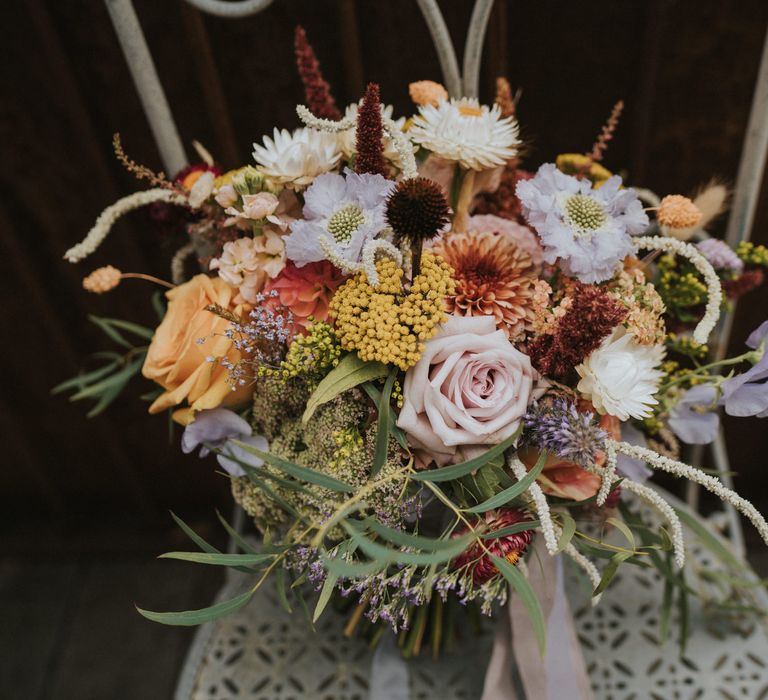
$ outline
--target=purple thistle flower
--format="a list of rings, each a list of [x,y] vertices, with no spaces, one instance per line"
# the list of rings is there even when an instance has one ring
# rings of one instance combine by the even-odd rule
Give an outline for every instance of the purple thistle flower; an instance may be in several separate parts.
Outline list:
[[[549,451],[580,466],[594,465],[599,451],[603,451],[607,433],[598,426],[593,413],[578,411],[575,405],[563,399],[557,399],[549,404],[534,404],[524,418],[524,441]]]

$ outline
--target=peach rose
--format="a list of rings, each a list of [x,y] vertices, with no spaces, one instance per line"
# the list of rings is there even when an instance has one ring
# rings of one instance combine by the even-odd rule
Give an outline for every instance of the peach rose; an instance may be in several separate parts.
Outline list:
[[[407,434],[409,440],[419,452],[419,460],[425,464],[433,460],[439,465],[470,458],[507,439],[516,431],[533,395],[535,382],[538,377],[528,357],[514,348],[503,331],[497,331],[494,318],[489,316],[467,317],[449,316],[435,337],[427,342],[421,358],[406,374],[403,391],[404,401],[397,423]]]
[[[157,413],[187,401],[189,406],[174,413],[174,419],[182,423],[188,422],[196,411],[240,403],[248,398],[251,389],[246,386],[233,392],[227,382],[228,370],[219,363],[225,357],[232,363],[239,362],[240,354],[232,345],[232,341],[223,335],[229,324],[226,320],[206,310],[207,305],[217,304],[237,315],[244,315],[249,307],[234,304],[235,289],[221,279],[201,274],[165,294],[169,302],[165,317],[158,327],[150,345],[142,371],[144,376],[158,383],[166,390],[150,407],[149,413]],[[217,362],[208,362],[208,356],[217,358]],[[202,338],[206,340],[202,343],[197,342]]]

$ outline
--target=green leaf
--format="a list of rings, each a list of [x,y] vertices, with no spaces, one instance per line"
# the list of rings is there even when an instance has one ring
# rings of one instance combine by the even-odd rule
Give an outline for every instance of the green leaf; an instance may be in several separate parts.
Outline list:
[[[381,398],[378,407],[377,429],[373,462],[370,474],[372,478],[380,471],[386,460],[389,441],[391,409],[390,400],[394,382],[397,376],[398,368],[394,365],[390,370],[384,385]]]
[[[229,600],[202,609],[179,612],[168,612],[164,613],[150,611],[137,607],[138,612],[147,619],[163,624],[178,626],[194,626],[229,615],[249,602],[256,589],[252,589]]]
[[[291,462],[275,455],[260,450],[251,445],[234,439],[232,442],[248,452],[257,456],[265,462],[297,479],[320,486],[333,491],[351,493],[355,490],[353,486],[327,475]]]
[[[406,533],[386,526],[374,519],[365,522],[371,530],[384,539],[392,543],[400,546],[432,551],[437,551],[448,548],[451,548],[455,540],[454,538],[438,539]]]
[[[329,574],[347,578],[364,578],[378,573],[386,569],[388,563],[375,561],[363,563],[347,562],[339,557],[331,557],[326,554],[322,556],[323,564]]]
[[[210,544],[200,536],[180,518],[176,514],[171,511],[170,513],[175,522],[190,539],[204,552],[211,554],[221,554],[220,550]],[[245,573],[253,573],[252,569],[244,566],[235,566],[236,570]]]
[[[302,422],[306,423],[311,417],[319,406],[331,400],[340,394],[364,382],[385,377],[389,374],[389,366],[379,362],[367,362],[360,359],[356,353],[351,353],[342,358],[339,363],[318,385],[309,398],[305,411],[302,417]]]
[[[221,553],[218,549],[211,545],[201,537],[179,517],[172,511],[169,512],[176,523],[182,530],[202,551],[210,553]]]
[[[112,340],[123,347],[129,349],[133,349],[134,346],[125,339],[108,321],[109,320],[92,315],[88,315],[88,319],[98,327]]]
[[[285,575],[286,571],[284,567],[279,567],[275,575],[276,581],[276,587],[278,595],[278,598],[282,608],[289,614],[293,612],[288,599],[285,584]]]
[[[629,558],[633,556],[634,552],[616,552],[610,559],[603,571],[601,579],[598,585],[593,592],[593,597],[603,592],[607,587],[617,572],[620,565]]]
[[[543,449],[535,465],[521,480],[482,503],[476,506],[466,509],[468,512],[475,513],[485,512],[499,507],[520,496],[530,487],[541,472],[547,457],[547,451]]]
[[[676,513],[683,524],[690,529],[713,554],[730,567],[738,571],[743,571],[748,567],[735,555],[727,547],[721,540],[711,533],[703,523],[695,516],[681,509],[675,509]]]
[[[495,539],[509,535],[518,533],[529,530],[534,530],[540,527],[540,520],[532,520],[516,523],[512,525],[492,532],[487,533],[480,535],[481,539]]]
[[[76,388],[80,389],[86,386],[90,383],[97,381],[118,367],[118,362],[114,361],[88,373],[80,374],[61,383],[51,389],[51,394],[58,394],[67,390]]]
[[[152,340],[154,334],[153,330],[137,324],[123,320],[117,319],[101,318],[100,320],[113,328],[115,328],[126,331],[140,338],[147,340]]]
[[[377,543],[364,536],[356,526],[349,521],[341,523],[362,552],[372,559],[380,563],[388,563],[395,562],[414,565],[427,565],[446,562],[451,560],[464,551],[474,537],[470,534],[452,539],[450,546],[428,552],[404,552],[397,549],[393,549]]]
[[[116,386],[119,386],[121,390],[129,380],[140,371],[142,365],[144,360],[144,355],[142,354],[135,359],[119,371],[101,380],[82,389],[70,397],[70,401],[77,401],[86,398],[94,398],[101,395]]]
[[[182,552],[170,552],[159,555],[158,558],[179,560],[203,564],[226,566],[251,566],[263,563],[274,558],[274,553],[259,553],[255,554],[245,553],[232,553]]]
[[[217,517],[231,538],[243,552],[254,554],[258,553],[229,523],[221,514],[217,509],[216,512]]]
[[[404,450],[409,451],[409,447],[404,433],[396,424],[396,418],[390,410],[389,417],[389,429],[400,445]],[[370,382],[365,382],[360,386],[366,393],[376,406],[378,411],[381,399],[381,394],[377,388]]]
[[[336,575],[329,573],[326,577],[318,598],[312,618],[313,623],[318,620],[330,600],[339,577]]]
[[[519,596],[527,611],[536,636],[540,654],[544,655],[546,648],[546,624],[539,600],[530,584],[518,568],[502,558],[492,555],[492,559],[497,568]]]
[[[632,532],[626,523],[615,517],[608,517],[605,522],[611,524],[619,530],[628,542],[632,549],[636,549],[636,542]]]
[[[562,532],[557,547],[557,552],[562,552],[570,543],[576,531],[576,522],[567,512],[563,512],[560,517],[562,521]]]
[[[498,456],[504,453],[509,447],[513,446],[520,434],[522,426],[513,435],[501,443],[493,447],[481,455],[477,457],[461,463],[447,466],[442,468],[426,470],[412,474],[411,478],[418,481],[439,482],[455,480],[480,468]]]

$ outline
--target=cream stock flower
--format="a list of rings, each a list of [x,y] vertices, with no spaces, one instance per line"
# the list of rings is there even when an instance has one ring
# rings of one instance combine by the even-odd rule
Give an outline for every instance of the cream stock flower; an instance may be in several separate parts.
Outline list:
[[[211,260],[210,270],[218,270],[219,277],[240,291],[236,301],[241,302],[255,303],[257,294],[261,291],[269,280],[276,278],[285,266],[285,248],[281,234],[266,225],[262,230],[261,234],[253,237],[244,237],[224,244],[221,257]]]

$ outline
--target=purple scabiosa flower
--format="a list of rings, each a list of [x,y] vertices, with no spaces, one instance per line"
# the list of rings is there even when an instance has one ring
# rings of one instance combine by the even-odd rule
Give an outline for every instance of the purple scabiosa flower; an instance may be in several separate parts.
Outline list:
[[[709,444],[716,438],[720,423],[720,419],[717,410],[718,390],[713,384],[704,384],[695,386],[683,393],[680,399],[670,412],[668,423],[673,432],[684,442],[690,444]]]
[[[744,263],[730,246],[723,241],[715,238],[708,238],[696,244],[697,249],[701,252],[710,264],[716,269],[733,271],[734,272],[741,272],[744,267]]]
[[[652,475],[652,470],[647,467],[645,462],[621,453],[617,455],[617,472],[622,475],[630,479],[641,483],[647,481]],[[636,445],[642,447],[647,447],[647,442],[644,433],[629,422],[621,424],[621,439],[631,445]]]
[[[768,340],[768,320],[757,328],[749,337],[745,343],[756,350],[755,356],[757,360],[753,366],[745,372],[725,380],[721,386],[723,394],[722,401],[725,407],[725,412],[730,415],[739,417],[754,416],[761,418],[768,417],[768,374],[768,352],[765,351]]]
[[[552,162],[541,166],[534,178],[517,183],[516,193],[521,203],[524,216],[538,234],[544,249],[543,260],[553,265],[557,260],[564,272],[586,284],[592,284],[610,279],[623,259],[634,251],[630,236],[643,233],[649,225],[649,220],[634,190],[630,188],[623,188],[620,176],[612,176],[596,189],[588,179],[579,179],[561,172]]]
[[[349,262],[359,262],[365,245],[386,227],[386,201],[395,183],[378,174],[357,174],[347,170],[344,176],[332,172],[318,176],[305,193],[304,218],[293,222],[290,235],[284,238],[287,257],[300,267],[312,262],[324,260],[328,257],[321,242],[325,242],[337,256]]]
[[[552,403],[546,404],[535,403],[524,418],[525,431],[524,438],[526,442],[554,453],[558,456],[583,467],[593,466],[597,460],[598,452],[602,451],[608,434],[598,426],[593,412],[580,412],[574,404],[562,399],[556,399]]]
[[[262,466],[262,460],[229,440],[233,439],[250,444],[260,450],[265,451],[269,448],[267,440],[261,436],[252,434],[251,426],[234,412],[227,409],[219,408],[197,412],[194,421],[185,427],[181,442],[182,451],[187,454],[193,452],[197,447],[201,447],[199,454],[200,458],[208,456],[212,447],[224,454],[217,454],[217,461],[231,476],[238,477],[244,476],[245,472],[238,462],[243,462],[255,468]]]

